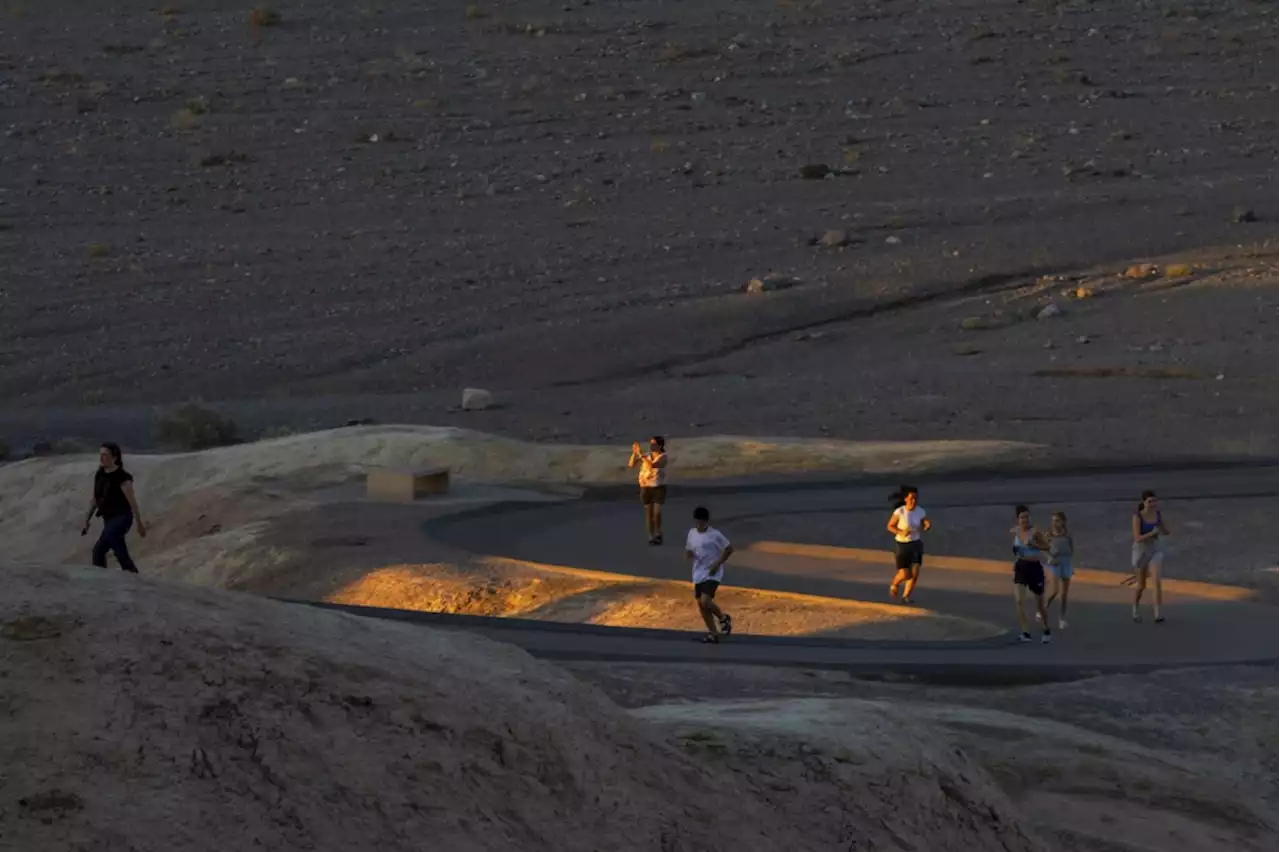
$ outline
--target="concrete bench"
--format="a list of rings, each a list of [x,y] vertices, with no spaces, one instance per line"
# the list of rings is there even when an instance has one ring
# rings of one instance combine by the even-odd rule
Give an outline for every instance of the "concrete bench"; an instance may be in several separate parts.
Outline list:
[[[440,467],[414,470],[406,470],[382,468],[371,470],[366,476],[367,496],[370,500],[393,502],[412,502],[425,496],[446,493],[449,489],[450,473],[448,468]]]

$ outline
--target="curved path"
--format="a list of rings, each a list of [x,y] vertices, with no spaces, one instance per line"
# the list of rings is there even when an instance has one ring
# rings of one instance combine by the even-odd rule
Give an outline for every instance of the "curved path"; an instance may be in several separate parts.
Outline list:
[[[817,637],[738,636],[716,647],[696,644],[687,632],[608,628],[505,619],[476,619],[343,607],[364,614],[474,629],[547,658],[661,662],[700,661],[843,668],[861,673],[1009,682],[1202,664],[1276,663],[1277,606],[1253,600],[1249,590],[1191,582],[1165,582],[1166,625],[1133,624],[1129,617],[1130,589],[1120,584],[1124,574],[1078,570],[1072,589],[1071,627],[1047,646],[1018,644],[1014,632],[989,641],[938,643],[856,641]],[[714,506],[718,525],[730,533],[737,549],[726,580],[732,585],[883,602],[891,569],[888,552],[804,547],[766,541],[770,518],[795,514],[876,511],[874,528],[884,525],[886,485],[827,482],[766,482],[674,487],[667,509],[671,536],[665,547],[648,548],[639,536],[640,510],[632,488],[589,492],[582,499],[555,503],[504,503],[428,521],[426,534],[474,553],[658,578],[688,580],[680,542],[691,507],[702,501]],[[931,511],[1024,503],[1132,502],[1135,480],[1160,492],[1164,500],[1216,497],[1254,497],[1275,503],[1278,468],[1261,466],[1155,472],[1118,472],[958,481],[919,481]],[[932,610],[1004,624],[1013,622],[1010,568],[1002,561],[937,557],[929,553],[918,598]],[[697,621],[690,602],[691,631]]]

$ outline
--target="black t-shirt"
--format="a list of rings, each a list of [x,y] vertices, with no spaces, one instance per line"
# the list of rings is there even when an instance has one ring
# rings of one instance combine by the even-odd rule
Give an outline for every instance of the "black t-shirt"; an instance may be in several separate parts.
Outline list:
[[[106,519],[132,512],[123,490],[123,484],[133,481],[133,477],[122,468],[118,467],[109,472],[99,468],[95,475],[94,494],[97,506],[97,514]]]

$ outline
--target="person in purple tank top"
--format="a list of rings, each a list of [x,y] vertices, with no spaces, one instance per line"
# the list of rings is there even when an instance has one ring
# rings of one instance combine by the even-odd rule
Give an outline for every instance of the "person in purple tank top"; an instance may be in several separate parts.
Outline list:
[[[1150,576],[1154,581],[1155,598],[1153,611],[1155,623],[1159,624],[1165,621],[1162,611],[1162,593],[1161,574],[1164,556],[1163,538],[1169,536],[1169,530],[1163,520],[1158,498],[1154,491],[1148,490],[1142,493],[1141,500],[1131,519],[1132,547],[1132,565],[1135,588],[1132,617],[1135,623],[1141,623],[1140,604]]]

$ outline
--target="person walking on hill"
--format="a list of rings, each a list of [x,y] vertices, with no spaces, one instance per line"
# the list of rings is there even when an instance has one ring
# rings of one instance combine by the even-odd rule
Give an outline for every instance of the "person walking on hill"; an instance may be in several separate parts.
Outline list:
[[[715,601],[715,595],[722,581],[724,565],[734,551],[732,545],[721,532],[710,526],[710,512],[704,506],[694,509],[694,527],[690,529],[686,539],[686,558],[692,562],[693,591],[701,615],[708,630],[702,641],[706,643],[718,643],[721,634],[727,636],[732,632],[732,619],[730,615],[722,611]]]
[[[668,460],[665,448],[665,439],[661,436],[654,436],[649,439],[649,452],[643,452],[640,443],[633,443],[628,468],[640,467],[638,478],[641,501],[645,514],[645,523],[650,545],[657,546],[663,544],[662,525],[662,509],[666,496],[666,471]]]
[[[923,557],[922,533],[931,529],[932,525],[923,508],[919,506],[918,489],[904,484],[893,498],[894,510],[887,524],[887,529],[895,538],[895,555],[896,571],[889,588],[890,596],[897,598],[900,584],[905,583],[902,593],[902,603],[913,604],[912,594],[918,581]]]
[[[114,553],[121,569],[130,573],[139,573],[128,551],[126,536],[136,522],[139,536],[145,538],[147,531],[133,486],[133,477],[123,467],[122,453],[118,444],[107,442],[101,445],[99,453],[100,465],[94,476],[93,497],[81,531],[82,536],[88,533],[94,516],[103,518],[103,529],[92,551],[92,564],[98,567],[106,568],[106,555],[108,551]]]
[[[1032,526],[1029,509],[1026,505],[1017,505],[1015,509],[1016,525],[1012,530],[1015,561],[1013,568],[1014,595],[1020,632],[1020,641],[1026,643],[1032,642],[1025,611],[1025,596],[1028,591],[1034,596],[1038,618],[1043,624],[1042,644],[1051,642],[1051,631],[1044,601],[1045,575],[1042,559],[1049,546],[1043,535]]]
[[[1147,490],[1142,493],[1141,499],[1131,519],[1132,549],[1131,557],[1135,583],[1132,618],[1135,623],[1141,623],[1140,604],[1149,576],[1153,578],[1155,587],[1154,622],[1159,625],[1165,621],[1162,612],[1163,599],[1161,577],[1164,555],[1163,539],[1169,535],[1169,531],[1163,520],[1158,498],[1154,491]]]

